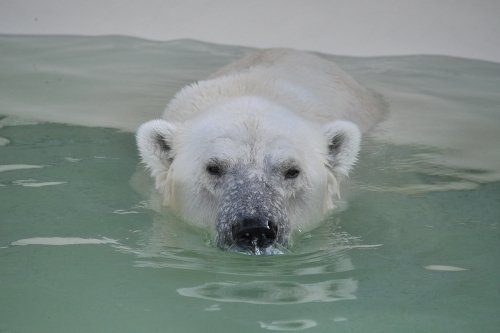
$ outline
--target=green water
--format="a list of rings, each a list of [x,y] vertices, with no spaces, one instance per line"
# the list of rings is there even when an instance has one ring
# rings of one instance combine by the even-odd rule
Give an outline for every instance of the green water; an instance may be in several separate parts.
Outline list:
[[[391,116],[365,140],[358,164],[348,184],[343,184],[343,208],[327,216],[320,228],[297,235],[289,254],[261,257],[222,252],[212,246],[207,232],[185,224],[165,211],[159,211],[149,178],[139,165],[132,130],[141,122],[158,116],[169,99],[183,85],[204,77],[214,70],[251,50],[245,48],[181,41],[161,43],[122,37],[28,37],[0,36],[0,273],[0,332],[263,332],[271,330],[301,330],[312,332],[497,332],[500,328],[500,148],[500,64],[438,56],[363,58],[333,57],[363,83],[383,93],[391,106]]]

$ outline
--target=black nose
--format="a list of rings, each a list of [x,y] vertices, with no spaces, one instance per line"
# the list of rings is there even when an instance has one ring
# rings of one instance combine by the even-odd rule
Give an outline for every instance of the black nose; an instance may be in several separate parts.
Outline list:
[[[277,224],[266,219],[250,218],[245,218],[235,224],[232,228],[233,241],[239,246],[243,248],[253,249],[258,248],[265,248],[271,245],[276,241],[278,230]]]

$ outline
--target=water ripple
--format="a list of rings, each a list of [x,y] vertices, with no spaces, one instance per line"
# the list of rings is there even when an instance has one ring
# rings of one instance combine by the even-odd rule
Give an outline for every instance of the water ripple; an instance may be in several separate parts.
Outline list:
[[[317,322],[307,319],[296,319],[292,320],[279,321],[263,322],[259,322],[261,328],[269,330],[278,331],[294,331],[303,330],[317,326]]]
[[[328,222],[313,232],[300,235],[294,239],[296,245],[287,250],[284,254],[259,256],[223,251],[213,245],[208,231],[187,225],[180,221],[175,221],[170,216],[166,222],[165,217],[159,215],[151,230],[134,235],[140,240],[129,240],[113,245],[116,250],[135,255],[134,266],[140,268],[189,270],[239,276],[266,277],[308,276],[348,272],[355,269],[348,253],[356,249],[370,249],[379,248],[381,244],[371,245],[361,244],[360,240],[344,232],[339,232],[333,224]]]
[[[330,302],[342,300],[352,300],[356,299],[354,294],[357,290],[358,282],[352,279],[339,279],[335,280],[328,280],[315,283],[302,283],[291,281],[266,281],[234,282],[218,282],[206,283],[199,286],[177,289],[178,293],[183,296],[223,302],[235,302],[255,304],[295,304],[315,302]]]

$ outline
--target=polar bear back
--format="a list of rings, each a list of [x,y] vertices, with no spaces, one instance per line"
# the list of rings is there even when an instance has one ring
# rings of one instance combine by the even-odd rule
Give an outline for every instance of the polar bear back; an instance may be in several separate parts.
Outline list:
[[[219,70],[206,80],[200,81],[186,87],[179,92],[169,104],[162,117],[169,121],[182,122],[190,119],[218,104],[223,103],[233,98],[244,96],[257,96],[269,99],[280,104],[297,114],[309,120],[320,122],[327,122],[337,120],[348,120],[357,124],[364,132],[383,118],[385,107],[381,98],[359,84],[332,61],[310,53],[286,49],[270,49],[253,53]]]

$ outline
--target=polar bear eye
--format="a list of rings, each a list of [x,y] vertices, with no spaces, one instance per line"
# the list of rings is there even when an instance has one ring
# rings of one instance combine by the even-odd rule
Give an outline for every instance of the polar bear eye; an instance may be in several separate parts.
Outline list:
[[[206,167],[206,170],[210,175],[219,177],[223,175],[225,171],[225,169],[223,165],[219,163],[211,162],[213,163],[209,163]]]
[[[299,169],[295,167],[290,167],[292,168],[287,169],[284,174],[285,179],[293,179],[298,177],[300,173],[300,171]]]

